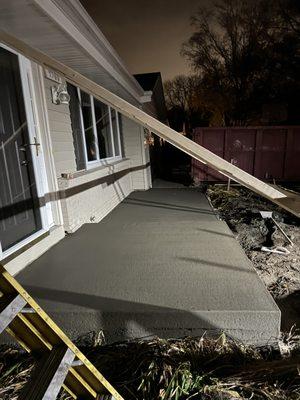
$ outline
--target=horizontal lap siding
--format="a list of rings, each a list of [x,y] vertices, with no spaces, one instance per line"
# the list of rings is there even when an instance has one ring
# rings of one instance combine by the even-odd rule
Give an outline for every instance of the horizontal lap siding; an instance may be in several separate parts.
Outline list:
[[[64,227],[67,232],[74,232],[85,223],[99,222],[134,190],[145,190],[151,186],[150,168],[142,168],[149,161],[148,150],[144,148],[144,138],[143,129],[137,124],[122,116],[123,146],[123,156],[126,160],[99,169],[91,170],[81,175],[71,179],[62,178],[62,174],[72,173],[76,172],[76,164],[69,107],[65,105],[56,105],[52,103],[51,94],[51,86],[56,85],[56,83],[44,78],[49,123],[53,155],[60,193],[68,193],[69,190],[120,171],[136,167],[141,168],[137,171],[128,172],[113,183],[104,183],[80,190],[76,193],[61,199]]]
[[[53,104],[51,94],[51,86],[57,86],[56,83],[46,78],[44,79],[45,91],[48,113],[49,125],[52,144],[53,155],[55,164],[57,177],[60,177],[62,173],[72,172],[76,171],[76,165],[73,141],[69,107],[66,105],[57,105]]]
[[[84,190],[63,200],[62,201],[62,207],[65,224],[65,230],[69,232],[75,232],[83,223],[96,223],[100,221],[131,193],[132,189],[130,172],[115,182],[110,184],[106,183],[99,184],[86,190]],[[107,175],[112,172],[108,173],[108,169],[118,172],[129,167],[130,162],[126,160],[118,164],[77,178],[69,180],[62,178],[59,181],[60,188],[66,190],[66,194],[69,189],[79,186],[87,182],[91,182]]]
[[[94,171],[92,169],[87,173],[72,179],[59,178],[59,183],[60,189],[65,190],[67,194],[69,189],[79,187],[86,183],[95,181],[103,177],[126,170],[126,174],[112,183],[103,183],[81,191],[62,200],[62,205],[65,231],[74,232],[84,223],[96,223],[100,221],[134,190],[144,190],[149,188],[151,184],[150,169],[143,166],[149,161],[148,149],[144,150],[143,135],[143,129],[138,125],[122,117],[123,145],[123,155],[126,159],[118,163],[107,166]],[[130,171],[130,169],[137,167],[137,171]]]
[[[125,156],[130,159],[132,168],[133,167],[147,164],[149,162],[148,149],[144,147],[144,133],[143,129],[140,125],[129,119],[123,116],[122,117],[123,138],[124,146]],[[143,190],[147,189],[151,186],[150,167],[146,170],[142,169],[131,173],[132,185],[133,190]]]

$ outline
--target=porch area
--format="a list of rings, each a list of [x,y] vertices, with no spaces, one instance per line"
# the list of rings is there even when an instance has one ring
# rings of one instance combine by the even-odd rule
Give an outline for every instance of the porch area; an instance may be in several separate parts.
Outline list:
[[[222,330],[235,338],[251,343],[264,343],[277,337],[280,329],[280,311],[226,224],[218,219],[205,196],[199,190],[177,187],[166,187],[162,185],[147,191],[134,192],[99,223],[86,224],[73,234],[69,235],[20,273],[17,278],[62,328],[74,338],[92,331],[103,331],[108,342],[125,339],[158,335],[162,337],[180,337],[190,335],[200,335],[205,331],[215,334]]]

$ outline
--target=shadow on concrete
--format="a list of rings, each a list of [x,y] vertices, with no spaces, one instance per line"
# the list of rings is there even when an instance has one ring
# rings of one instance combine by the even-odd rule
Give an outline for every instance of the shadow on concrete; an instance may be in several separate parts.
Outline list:
[[[201,228],[197,229],[197,231],[209,233],[215,235],[227,237],[231,238],[235,238],[234,237],[232,234],[228,234],[220,232],[207,229],[201,229],[203,228],[199,229]]]
[[[124,200],[124,204],[134,205],[154,208],[159,208],[173,210],[177,211],[190,212],[200,214],[215,215],[215,212],[205,209],[198,208],[185,206],[182,206],[175,204],[164,203],[138,199],[132,197],[129,199]]]
[[[195,264],[195,263],[199,265],[199,266],[204,265],[208,265],[212,267],[227,269],[229,269],[235,271],[239,271],[245,273],[257,275],[256,274],[255,270],[242,268],[238,266],[234,266],[226,264],[219,263],[214,261],[209,261],[204,259],[188,257],[176,257],[179,259],[183,261],[187,261]]]
[[[74,338],[87,332],[104,330],[110,342],[136,337],[154,336],[169,337],[200,335],[206,330],[217,332],[223,329],[233,336],[242,340],[255,342],[263,338],[277,335],[279,323],[279,311],[228,229],[225,224],[217,219],[204,195],[195,190],[177,189],[154,189],[147,192],[134,192],[99,224],[88,224],[50,249],[30,266],[19,274],[18,279],[41,304],[44,308],[63,329]],[[217,232],[225,233],[221,236],[215,236]],[[115,186],[120,196],[124,194]]]
[[[275,300],[281,312],[282,319],[281,320],[281,330],[287,332],[295,325],[299,330],[300,326],[300,291],[297,291],[283,298]]]
[[[64,318],[64,314],[69,313],[68,321],[71,315],[75,318],[82,318],[81,323],[85,324],[85,319],[89,320],[87,324],[91,325],[91,318],[95,319],[95,326],[102,330],[106,338],[109,338],[109,342],[120,341],[124,341],[132,338],[130,331],[132,329],[140,332],[139,338],[158,336],[164,338],[178,337],[178,330],[182,332],[182,337],[191,335],[196,336],[200,336],[209,331],[209,336],[216,337],[220,335],[221,330],[206,320],[195,313],[184,310],[182,310],[110,298],[69,291],[65,291],[34,286],[25,285],[26,290],[34,297],[42,300],[54,302],[59,306],[59,302],[74,306],[74,313],[67,308],[63,313],[61,308],[57,314],[55,311],[48,311],[45,305],[44,310],[60,325],[65,329],[70,330],[69,326],[64,327],[64,322],[56,319],[59,318]],[[76,339],[78,336],[75,331],[75,337],[71,331],[71,335]],[[73,325],[80,324],[77,320]],[[78,307],[82,307],[81,312]]]

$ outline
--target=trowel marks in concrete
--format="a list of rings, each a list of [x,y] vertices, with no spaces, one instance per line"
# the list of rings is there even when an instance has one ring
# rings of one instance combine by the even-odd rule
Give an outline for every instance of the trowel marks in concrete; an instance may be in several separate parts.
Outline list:
[[[20,274],[18,278],[63,328],[74,337],[91,331],[103,329],[108,341],[120,340],[135,337],[159,335],[165,337],[177,337],[202,334],[205,329],[214,332],[224,330],[234,337],[252,343],[263,343],[279,336],[280,312],[238,243],[225,223],[217,219],[205,196],[195,189],[176,189],[152,189],[146,192],[134,192],[99,224],[87,224],[51,249]]]

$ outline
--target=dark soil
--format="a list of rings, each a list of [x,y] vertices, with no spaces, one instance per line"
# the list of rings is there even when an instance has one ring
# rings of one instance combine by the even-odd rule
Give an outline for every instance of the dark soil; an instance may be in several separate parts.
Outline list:
[[[288,331],[294,323],[300,328],[300,220],[273,204],[244,188],[238,187],[233,187],[228,191],[225,185],[212,185],[207,190],[207,195],[222,219],[226,221],[230,228],[252,262],[257,272],[276,301],[282,312],[282,329]],[[272,211],[274,218],[293,242],[292,247],[282,234],[272,222],[268,230],[268,221],[262,218],[259,211]],[[277,246],[285,247],[290,252],[287,256],[260,251],[262,246],[268,246],[273,249]]]

